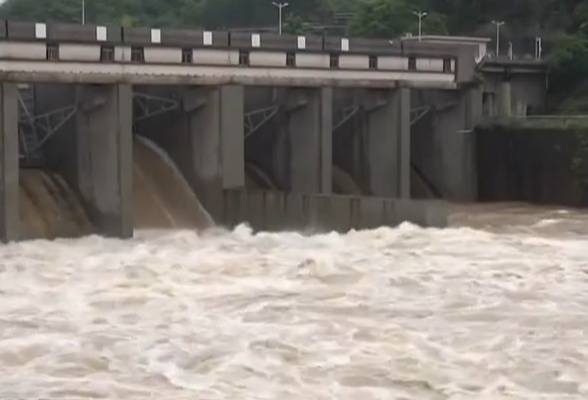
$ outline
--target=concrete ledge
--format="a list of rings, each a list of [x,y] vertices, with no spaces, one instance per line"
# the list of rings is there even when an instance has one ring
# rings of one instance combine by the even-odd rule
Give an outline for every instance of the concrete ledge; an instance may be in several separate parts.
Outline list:
[[[231,227],[247,221],[255,230],[292,230],[335,231],[344,232],[354,229],[372,229],[384,226],[396,226],[405,221],[417,224],[424,227],[437,227],[442,228],[447,226],[447,206],[444,201],[412,200],[336,195],[315,195],[270,191],[234,189],[223,191],[223,222]]]
[[[124,83],[139,84],[174,84],[207,85],[239,84],[246,85],[295,86],[386,87],[393,88],[397,86],[448,89],[454,89],[456,86],[454,74],[448,73],[337,70],[274,68],[260,67],[254,68],[183,65],[107,64],[71,62],[48,62],[10,61],[2,60],[0,64],[0,80],[15,82],[91,83],[104,84]]]

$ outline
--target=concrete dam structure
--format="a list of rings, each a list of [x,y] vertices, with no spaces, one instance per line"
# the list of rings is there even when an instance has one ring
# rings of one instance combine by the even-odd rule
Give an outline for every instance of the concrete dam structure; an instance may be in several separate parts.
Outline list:
[[[292,229],[347,230],[399,224],[405,220],[427,226],[446,226],[447,220],[446,204],[434,192],[447,189],[462,199],[473,198],[476,185],[472,143],[467,135],[483,112],[483,90],[476,83],[474,53],[469,45],[348,38],[96,26],[2,21],[0,30],[0,239],[7,241],[33,237],[77,236],[93,232],[109,236],[132,237],[134,228],[186,228],[249,223],[256,229]],[[450,113],[436,114],[439,121],[436,131],[415,137],[410,129],[423,121],[431,107],[420,100],[431,97],[448,99]],[[52,223],[37,210],[53,208],[60,217]],[[38,204],[43,198],[53,205]]]

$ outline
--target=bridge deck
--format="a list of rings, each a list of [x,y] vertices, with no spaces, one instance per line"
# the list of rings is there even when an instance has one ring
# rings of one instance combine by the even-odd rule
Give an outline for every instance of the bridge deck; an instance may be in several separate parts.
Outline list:
[[[466,70],[473,69],[473,56],[459,47],[409,43],[405,44],[383,39],[370,39],[262,34],[231,32],[215,32],[163,29],[107,27],[101,26],[0,21],[0,79],[7,81],[113,83],[214,85],[232,83],[251,85],[386,87],[406,86],[450,89],[469,78]]]
[[[440,73],[428,73],[389,71],[384,73],[380,71],[336,70],[319,70],[315,69],[267,67],[244,68],[231,66],[208,66],[121,64],[103,64],[97,63],[0,60],[0,80],[18,82],[97,83],[165,84],[215,85],[226,84],[294,86],[382,87],[380,88],[401,86],[418,87],[431,87],[447,89],[454,89],[456,84],[452,75]]]

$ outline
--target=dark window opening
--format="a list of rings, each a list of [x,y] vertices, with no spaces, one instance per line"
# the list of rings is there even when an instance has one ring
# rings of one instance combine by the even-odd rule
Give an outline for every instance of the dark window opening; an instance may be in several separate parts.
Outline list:
[[[443,72],[447,73],[452,72],[451,59],[449,58],[444,58],[443,61]]]
[[[144,49],[141,47],[132,47],[131,50],[131,61],[134,62],[142,63],[145,61],[144,58]]]
[[[378,69],[378,57],[376,56],[369,56],[369,69]]]
[[[330,68],[339,68],[339,55],[337,54],[330,54]]]
[[[250,58],[249,60],[249,52],[245,51],[240,51],[239,54],[239,65],[244,66],[249,66]]]
[[[408,62],[408,69],[413,71],[417,69],[416,57],[409,57]]]
[[[286,56],[286,65],[289,67],[295,67],[296,65],[296,57],[294,53],[287,53]]]
[[[46,59],[51,61],[55,61],[59,60],[59,45],[55,44],[47,44],[46,49]]]
[[[184,63],[189,64],[193,62],[193,53],[192,49],[183,49],[182,52],[182,63]]]
[[[114,47],[112,46],[101,46],[101,50],[100,59],[101,62],[113,62],[115,58],[114,55]]]

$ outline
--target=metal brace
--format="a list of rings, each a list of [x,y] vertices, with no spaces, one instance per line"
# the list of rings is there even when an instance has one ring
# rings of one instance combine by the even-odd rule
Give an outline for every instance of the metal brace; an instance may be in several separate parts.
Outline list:
[[[180,102],[178,101],[166,98],[135,92],[133,98],[135,103],[138,107],[137,114],[134,119],[135,122],[139,121],[158,115],[174,110],[180,106]]]
[[[273,106],[269,107],[256,110],[249,112],[244,115],[244,125],[245,139],[252,135],[254,133],[277,114],[279,110],[279,106]]]
[[[333,132],[337,131],[340,128],[348,121],[352,118],[359,112],[360,108],[359,106],[350,106],[343,109],[343,117],[333,128]]]
[[[34,141],[30,140],[28,142],[34,145],[30,148],[25,148],[25,156],[31,155],[42,147],[55,133],[75,115],[78,109],[77,105],[73,106],[69,106],[54,110],[40,115],[32,116],[27,112],[26,116],[20,119],[19,123],[24,125],[26,124],[30,124],[31,128],[30,134],[35,136]],[[23,134],[24,129],[21,129],[21,134]],[[26,137],[21,140],[26,141]]]

